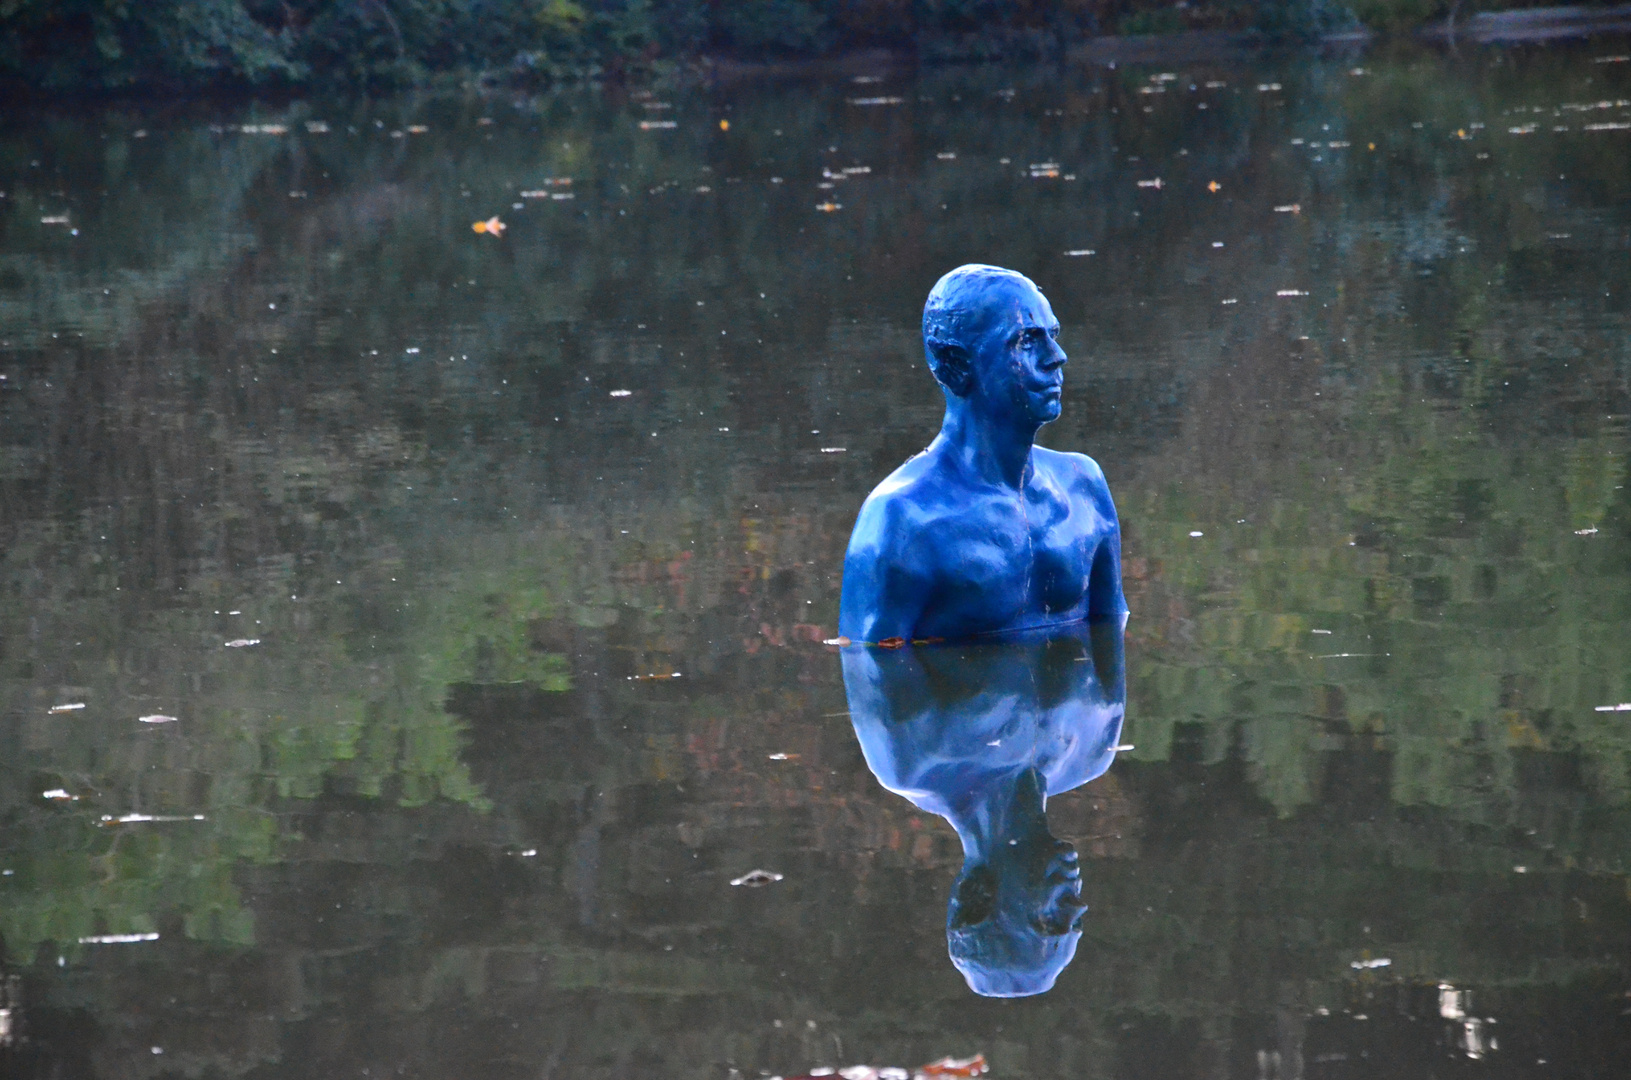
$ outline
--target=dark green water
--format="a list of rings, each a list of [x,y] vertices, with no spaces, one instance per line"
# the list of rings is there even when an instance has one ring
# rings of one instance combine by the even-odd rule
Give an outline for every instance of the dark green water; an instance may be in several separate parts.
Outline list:
[[[960,69],[630,92],[0,114],[0,1007],[0,1072],[21,1077],[744,1077],[985,1052],[997,1077],[1308,1078],[1615,1075],[1631,1045],[1631,748],[1631,695],[1631,65],[1613,39],[1549,50],[1304,56],[1115,68]],[[922,296],[943,270],[972,259],[1024,269],[1051,295],[1070,354],[1064,417],[1044,439],[1102,462],[1124,519],[1129,603],[1127,751],[1103,778],[1049,803],[1050,821],[1081,850],[1089,916],[1077,960],[1043,998],[995,1002],[972,996],[945,956],[944,899],[962,856],[950,827],[878,787],[855,744],[834,649],[841,551],[866,490],[932,435],[940,412],[916,336]],[[785,875],[763,889],[728,884],[756,867]],[[496,239],[470,227],[496,213],[509,227]]]

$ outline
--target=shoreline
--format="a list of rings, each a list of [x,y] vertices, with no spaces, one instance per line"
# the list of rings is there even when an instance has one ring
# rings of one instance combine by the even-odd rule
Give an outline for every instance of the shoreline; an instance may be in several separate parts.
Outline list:
[[[1437,45],[1463,42],[1497,45],[1543,43],[1631,33],[1631,3],[1608,8],[1569,6],[1480,13],[1459,21],[1446,19],[1405,33],[1387,34],[1361,27],[1300,42],[1278,41],[1258,31],[1185,31],[1169,34],[1096,36],[1069,44],[1060,51],[1067,62],[1113,64],[1245,59],[1268,50],[1363,47],[1390,40],[1413,40]],[[859,49],[828,56],[774,61],[746,61],[726,56],[704,55],[692,63],[712,78],[723,81],[743,81],[755,78],[811,77],[825,74],[852,75],[896,68],[1004,62],[927,60],[907,50]]]
[[[268,86],[225,85],[184,90],[158,84],[117,89],[45,90],[16,81],[0,82],[0,101],[75,106],[91,103],[176,103],[189,100],[293,101],[335,93],[375,96],[457,89],[480,92],[539,91],[555,86],[626,83],[643,84],[670,77],[732,83],[756,80],[868,74],[907,68],[959,66],[1019,61],[1017,57],[960,60],[924,56],[922,50],[866,47],[813,56],[751,61],[716,52],[663,60],[641,71],[618,66],[553,80],[532,80],[516,69],[442,72],[413,84],[372,91],[358,87],[277,84]],[[1631,34],[1631,2],[1610,7],[1565,6],[1478,13],[1460,20],[1452,18],[1393,35],[1362,27],[1305,41],[1277,40],[1259,31],[1200,30],[1148,35],[1103,35],[1060,44],[1054,52],[1059,61],[1078,64],[1166,63],[1246,59],[1269,50],[1363,48],[1384,41],[1413,40],[1434,45],[1521,45]]]

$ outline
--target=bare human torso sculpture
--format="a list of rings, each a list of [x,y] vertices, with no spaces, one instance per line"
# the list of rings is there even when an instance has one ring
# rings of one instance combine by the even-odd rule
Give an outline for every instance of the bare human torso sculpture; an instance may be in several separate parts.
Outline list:
[[[1090,457],[1034,446],[1037,430],[1060,415],[1065,354],[1056,341],[1059,325],[1045,296],[1021,273],[989,266],[967,265],[944,275],[928,296],[923,319],[926,357],[947,402],[941,430],[927,449],[898,468],[873,491],[860,510],[845,559],[839,630],[850,641],[897,646],[911,641],[948,640],[1124,615],[1118,518],[1102,470]]]

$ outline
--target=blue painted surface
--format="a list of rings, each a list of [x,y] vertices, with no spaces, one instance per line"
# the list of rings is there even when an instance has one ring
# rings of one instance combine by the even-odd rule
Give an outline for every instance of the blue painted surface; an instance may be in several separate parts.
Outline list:
[[[926,450],[903,464],[872,491],[860,510],[846,555],[839,624],[840,635],[863,642],[942,638],[950,640],[1126,613],[1121,584],[1119,521],[1102,469],[1090,457],[1034,446],[1037,431],[1060,415],[1066,355],[1057,342],[1059,324],[1045,295],[1021,273],[990,266],[966,265],[943,276],[930,292],[923,319],[926,358],[947,402],[941,430]]]
[[[1114,759],[1125,711],[1124,616],[972,642],[889,650],[851,644],[841,654],[851,719],[868,765],[883,786],[951,822],[964,847],[964,862],[948,904],[947,935],[951,958],[975,993],[1012,998],[1046,992],[1075,954],[1084,912],[1078,862],[1073,846],[1049,833],[1045,813],[1047,796],[1075,788],[1105,773]]]

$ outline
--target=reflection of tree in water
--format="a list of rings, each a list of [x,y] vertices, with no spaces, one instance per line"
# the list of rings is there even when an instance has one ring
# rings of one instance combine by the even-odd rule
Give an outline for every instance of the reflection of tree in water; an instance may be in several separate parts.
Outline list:
[[[1128,528],[1133,750],[1103,785],[1050,803],[1058,832],[1100,857],[1083,954],[1028,1038],[1090,1074],[1088,1046],[1160,1036],[1201,1058],[1324,1038],[1392,979],[1505,984],[1494,1010],[1623,956],[1626,727],[1592,707],[1626,700],[1622,541],[1624,335],[1580,298],[1618,269],[1586,236],[1628,165],[1599,146],[1486,136],[1464,147],[1410,121],[1548,102],[1568,92],[1545,65],[1459,79],[1408,55],[1282,108],[1234,69],[1214,109],[1133,116],[1145,72],[1045,84],[1081,114],[1055,130],[1011,102],[990,111],[993,72],[931,73],[912,138],[960,153],[944,163],[899,135],[900,117],[842,115],[843,153],[875,168],[848,193],[842,231],[825,231],[764,175],[819,177],[840,93],[736,96],[731,141],[640,136],[620,106],[569,93],[524,114],[550,138],[482,140],[460,108],[432,102],[424,142],[347,135],[373,120],[329,109],[330,140],[177,132],[138,141],[60,127],[43,145],[80,147],[43,167],[110,180],[107,204],[74,190],[88,252],[67,261],[27,217],[50,198],[27,184],[8,193],[10,248],[0,292],[3,427],[0,779],[0,923],[17,965],[42,941],[137,929],[249,947],[237,985],[307,1023],[332,1008],[347,1052],[372,1061],[368,1029],[408,1034],[452,1000],[483,1016],[531,1016],[531,1037],[612,1072],[653,1054],[650,1000],[669,1001],[667,1062],[810,1061],[832,1052],[828,1021],[873,999],[945,1002],[943,941],[901,941],[889,931],[943,905],[958,846],[937,819],[882,800],[852,749],[831,657],[836,564],[859,491],[920,444],[935,415],[902,312],[956,249],[1031,268],[1062,304],[1074,407],[1048,438],[1110,460]],[[469,246],[467,207],[508,204],[515,178],[573,174],[577,201],[515,213],[503,246]],[[1133,189],[1126,157],[1158,160],[1170,185],[1220,176],[1239,216]],[[1341,173],[1310,170],[1283,148],[1340,111],[1353,147]],[[176,991],[255,1054],[322,1057],[298,1036],[267,1050],[250,1011]],[[1219,289],[1257,281],[1316,294],[1220,321]],[[1562,172],[1585,183],[1560,207],[1480,176]],[[1078,187],[1014,181],[990,161],[1077,161]],[[770,855],[786,882],[721,901],[718,885]],[[494,1059],[499,1041],[442,1032],[446,1060]],[[99,827],[97,816],[205,811],[208,822]],[[905,1039],[893,1013],[847,1028],[880,1044]],[[1380,170],[1356,152],[1371,130],[1399,166]],[[179,726],[136,731],[134,716],[175,709]],[[69,806],[36,799],[56,785],[93,796]],[[913,1044],[888,1059],[929,1060],[950,1047]],[[88,701],[83,717],[44,713],[67,695]],[[150,977],[184,984],[193,952]],[[732,176],[771,194],[726,202]],[[1422,258],[1426,234],[1471,240]],[[1060,236],[1102,254],[1061,262]],[[130,954],[86,950],[96,971]],[[1365,949],[1394,964],[1355,974]],[[65,300],[47,328],[36,299]]]

